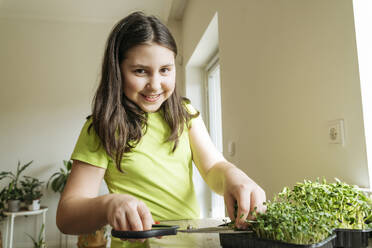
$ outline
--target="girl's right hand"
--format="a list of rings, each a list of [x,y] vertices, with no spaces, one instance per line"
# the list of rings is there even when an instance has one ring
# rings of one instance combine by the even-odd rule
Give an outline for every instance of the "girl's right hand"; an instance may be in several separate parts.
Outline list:
[[[110,225],[116,230],[123,231],[139,231],[150,230],[154,221],[150,212],[150,211],[143,201],[141,201],[130,195],[122,194],[111,194],[110,200],[107,203],[107,220]],[[144,242],[144,240],[135,240],[137,241]]]

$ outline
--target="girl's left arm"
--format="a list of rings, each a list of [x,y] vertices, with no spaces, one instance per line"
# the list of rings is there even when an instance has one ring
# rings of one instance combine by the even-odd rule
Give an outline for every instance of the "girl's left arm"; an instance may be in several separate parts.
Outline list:
[[[217,193],[224,196],[225,203],[229,217],[234,221],[234,206],[237,201],[238,207],[236,226],[242,228],[246,227],[245,219],[249,216],[249,212],[252,211],[256,207],[259,212],[265,211],[265,207],[262,203],[266,201],[265,191],[251,179],[241,170],[226,160],[223,155],[219,152],[211,140],[211,139],[200,115],[192,120],[192,124],[189,130],[189,138],[194,162],[201,175],[211,189]]]

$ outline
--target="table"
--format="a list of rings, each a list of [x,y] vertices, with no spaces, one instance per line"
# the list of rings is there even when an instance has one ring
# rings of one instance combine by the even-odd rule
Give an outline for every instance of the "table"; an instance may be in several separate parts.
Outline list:
[[[177,235],[165,236],[159,239],[152,238],[150,242],[150,247],[153,248],[167,247],[188,248],[215,248],[220,247],[219,234],[217,233],[183,233],[179,232]],[[186,229],[189,224],[194,228],[215,227],[219,225],[224,223],[222,219],[197,219],[195,220],[167,221],[162,221],[161,224],[172,225],[179,225],[181,229]]]
[[[219,248],[221,247],[219,238],[219,234],[215,233],[183,233],[179,232],[177,235],[165,236],[161,239],[151,238],[148,247],[153,248],[175,247],[180,248]],[[221,219],[201,219],[197,220],[192,220],[170,221],[162,221],[161,224],[174,225],[179,225],[181,229],[186,229],[188,225],[192,225],[194,228],[211,227],[217,226],[224,223]],[[370,238],[368,248],[372,248],[372,238]]]
[[[14,220],[17,216],[19,216],[43,215],[42,216],[42,223],[44,226],[43,233],[42,235],[45,241],[45,229],[46,213],[48,209],[47,207],[43,206],[38,210],[30,211],[26,210],[22,210],[17,212],[9,212],[5,211],[4,214],[7,218],[6,222],[5,239],[5,248],[12,248],[13,244]]]

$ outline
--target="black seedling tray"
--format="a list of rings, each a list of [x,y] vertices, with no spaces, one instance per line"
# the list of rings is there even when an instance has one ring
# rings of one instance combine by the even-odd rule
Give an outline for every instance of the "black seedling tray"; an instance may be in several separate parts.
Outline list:
[[[224,233],[220,233],[219,235],[220,239],[220,243],[223,248],[238,248],[255,247],[255,239],[254,235],[250,233],[244,234]]]
[[[220,243],[223,248],[282,248],[332,248],[334,247],[336,235],[335,234],[320,242],[315,244],[303,245],[288,243],[281,242],[272,240],[264,239],[257,238],[254,234],[243,234],[225,233],[220,233]]]
[[[335,229],[334,232],[336,233],[337,237],[335,243],[335,247],[338,248],[366,248],[368,245],[368,239],[371,233],[372,233],[372,229],[356,230],[358,229]]]

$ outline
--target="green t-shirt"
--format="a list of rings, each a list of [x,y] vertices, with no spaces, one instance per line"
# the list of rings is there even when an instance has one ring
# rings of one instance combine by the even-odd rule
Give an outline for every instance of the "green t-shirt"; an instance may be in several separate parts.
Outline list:
[[[110,193],[116,193],[129,194],[144,202],[150,210],[155,221],[170,220],[195,219],[199,218],[200,211],[193,185],[192,174],[192,155],[190,147],[188,129],[186,125],[182,134],[179,139],[178,147],[172,154],[173,142],[165,142],[170,135],[170,129],[163,117],[162,110],[154,113],[148,113],[147,130],[137,145],[130,153],[126,153],[122,160],[121,165],[122,169],[126,173],[122,173],[117,169],[113,160],[108,156],[101,143],[92,126],[88,134],[88,128],[92,121],[88,119],[83,127],[71,157],[74,160],[79,160],[92,165],[106,169],[104,179],[108,187]],[[131,247],[118,240],[112,239],[112,247]]]

